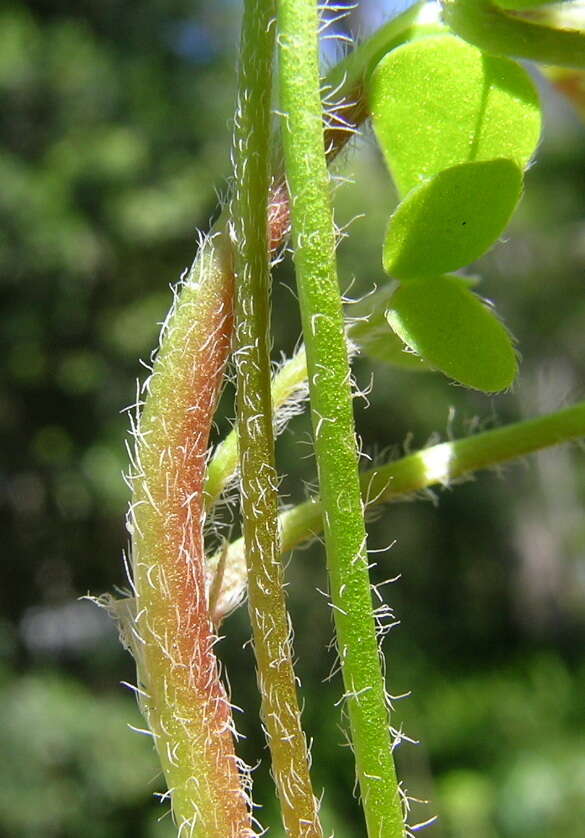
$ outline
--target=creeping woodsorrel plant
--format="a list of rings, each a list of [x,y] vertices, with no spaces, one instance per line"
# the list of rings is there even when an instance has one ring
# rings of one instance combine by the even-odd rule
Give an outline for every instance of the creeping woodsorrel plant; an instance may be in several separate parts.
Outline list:
[[[522,194],[524,173],[540,136],[540,108],[535,87],[517,57],[578,69],[585,65],[585,31],[530,1],[531,18],[484,0],[446,0],[442,19],[429,21],[419,3],[361,44],[322,80],[319,71],[320,10],[315,0],[245,0],[233,145],[233,195],[228,208],[202,243],[193,265],[178,286],[151,375],[140,396],[134,421],[129,522],[133,597],[110,604],[137,664],[137,696],[161,761],[179,834],[209,838],[255,835],[249,772],[237,757],[231,708],[214,653],[217,626],[247,593],[265,728],[286,835],[323,836],[309,769],[309,752],[301,721],[280,555],[323,529],[340,668],[366,828],[370,838],[401,838],[409,833],[408,804],[396,777],[392,752],[402,737],[393,729],[377,634],[389,608],[374,612],[368,570],[364,506],[389,501],[422,488],[585,434],[585,404],[549,416],[433,447],[360,474],[352,407],[351,353],[358,350],[403,368],[436,370],[461,384],[490,394],[510,388],[518,371],[514,340],[462,270],[489,249],[503,232]],[[369,116],[400,198],[379,248],[388,282],[352,310],[352,323],[345,322],[337,274],[328,164]],[[320,496],[279,515],[274,433],[302,405],[308,387]],[[270,263],[290,232],[305,346],[271,377]],[[202,531],[225,487],[239,477],[243,538],[206,557]],[[209,456],[210,427],[230,354],[237,373],[237,425]],[[273,67],[278,66],[278,103],[273,101]]]

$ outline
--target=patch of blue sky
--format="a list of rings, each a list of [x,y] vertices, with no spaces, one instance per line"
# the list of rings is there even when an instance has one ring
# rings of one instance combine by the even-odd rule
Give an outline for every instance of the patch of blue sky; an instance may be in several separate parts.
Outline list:
[[[358,36],[364,37],[377,29],[389,20],[405,11],[419,0],[360,0],[358,5],[359,9],[358,17],[360,30]],[[436,0],[429,0],[429,5],[436,6]]]
[[[330,12],[326,15],[331,21],[323,33],[321,44],[321,52],[322,64],[324,68],[330,67],[342,58],[350,43],[359,42],[381,26],[413,5],[419,0],[329,0]],[[341,6],[347,6],[347,14],[340,10]],[[431,2],[435,6],[435,0]]]
[[[196,19],[175,22],[169,26],[167,34],[167,41],[174,52],[181,57],[195,64],[202,65],[208,64],[215,59],[219,51],[219,45],[211,29],[206,26]]]

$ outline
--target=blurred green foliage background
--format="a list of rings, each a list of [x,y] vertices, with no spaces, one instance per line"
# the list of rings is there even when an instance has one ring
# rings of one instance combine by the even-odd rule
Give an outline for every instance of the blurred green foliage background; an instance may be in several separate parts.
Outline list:
[[[135,400],[136,380],[146,374],[138,359],[148,359],[171,298],[168,288],[194,256],[196,227],[207,229],[229,172],[230,116],[234,95],[239,4],[230,0],[123,3],[118,0],[45,1],[0,3],[0,259],[2,326],[0,425],[2,440],[1,488],[3,547],[0,625],[0,835],[15,838],[173,836],[167,803],[161,807],[152,796],[164,790],[149,739],[127,731],[127,724],[142,727],[132,694],[119,683],[133,680],[133,667],[106,616],[80,597],[126,585],[123,567],[127,419],[121,411]],[[581,836],[585,813],[585,483],[583,454],[577,447],[547,452],[525,464],[413,503],[392,506],[371,524],[370,546],[391,551],[373,554],[375,581],[401,574],[401,579],[383,590],[401,622],[385,640],[389,688],[395,696],[412,690],[412,697],[397,702],[396,723],[421,744],[400,746],[400,773],[413,796],[433,801],[415,808],[414,820],[440,815],[426,834],[441,838],[544,838]],[[525,198],[505,241],[479,264],[483,294],[492,299],[519,341],[521,376],[513,392],[494,399],[455,388],[439,375],[402,373],[358,358],[355,374],[362,387],[375,375],[370,407],[358,399],[355,409],[365,453],[375,457],[422,445],[435,433],[442,438],[555,409],[585,396],[585,132],[567,104],[543,84],[546,129],[537,164],[528,172]],[[345,748],[339,680],[323,683],[333,663],[330,610],[316,589],[326,587],[320,546],[296,553],[287,566],[307,731],[313,737],[315,787],[324,790],[323,821],[340,838],[364,835],[354,798],[351,752]],[[352,223],[339,251],[343,284],[356,297],[383,281],[380,252],[384,225],[396,198],[369,131],[336,168],[355,181],[335,191],[338,223]],[[280,833],[260,725],[246,608],[225,621],[221,646],[243,735],[239,752],[254,766],[259,821]],[[306,417],[298,417],[278,442],[285,501],[301,500],[314,477]],[[274,294],[275,356],[292,350],[299,333],[290,264],[278,268]],[[370,1],[353,13],[350,23],[363,28],[384,6]],[[226,387],[217,432],[225,431],[233,411],[230,386]]]

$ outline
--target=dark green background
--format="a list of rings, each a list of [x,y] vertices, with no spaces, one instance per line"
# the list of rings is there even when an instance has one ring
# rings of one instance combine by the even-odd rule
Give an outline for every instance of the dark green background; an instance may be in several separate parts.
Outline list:
[[[77,598],[125,586],[123,567],[127,418],[120,412],[135,399],[135,388],[171,298],[169,287],[193,257],[196,228],[207,229],[220,195],[226,193],[239,3],[80,1],[76,4],[55,1],[0,4],[0,179],[2,572],[0,630],[0,836],[35,838],[170,837],[173,823],[151,796],[163,788],[149,739],[127,731],[126,724],[142,726],[132,697],[119,681],[133,681],[133,667],[104,614]],[[383,590],[401,622],[385,642],[390,692],[413,696],[398,703],[397,723],[421,744],[401,746],[400,773],[413,796],[433,801],[416,812],[420,820],[438,812],[441,821],[425,833],[436,838],[577,838],[585,818],[585,517],[584,456],[576,447],[542,454],[519,466],[416,502],[392,506],[370,527],[372,548],[396,542],[389,554],[377,554],[376,581],[402,573],[401,580]],[[355,374],[364,389],[375,374],[370,408],[355,402],[365,453],[387,457],[408,447],[558,408],[583,397],[585,376],[585,133],[570,108],[545,87],[546,131],[536,166],[528,172],[525,198],[505,240],[481,262],[482,292],[492,299],[518,339],[523,361],[515,391],[494,399],[457,388],[438,375],[403,373],[358,359]],[[326,648],[332,633],[329,610],[316,588],[326,587],[321,549],[298,552],[287,567],[307,730],[313,739],[314,775],[327,828],[341,838],[364,835],[353,794],[353,766],[340,726],[340,682],[322,683],[334,660]],[[336,169],[356,181],[335,192],[340,225],[359,213],[339,251],[342,282],[354,297],[383,281],[380,242],[395,195],[368,131]],[[239,751],[256,769],[255,795],[262,824],[275,826],[277,816],[260,729],[246,610],[225,622],[220,652],[226,663],[243,740]],[[278,444],[285,500],[301,499],[314,477],[306,417],[295,419]],[[275,356],[292,350],[299,331],[290,265],[277,269],[274,299]],[[218,426],[225,431],[232,409],[228,386]]]

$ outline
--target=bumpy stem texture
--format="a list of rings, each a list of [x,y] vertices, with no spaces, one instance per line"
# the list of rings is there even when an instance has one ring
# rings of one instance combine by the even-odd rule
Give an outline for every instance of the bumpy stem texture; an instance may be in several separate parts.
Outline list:
[[[549,415],[478,434],[471,437],[430,447],[385,465],[362,472],[360,479],[363,500],[367,507],[406,499],[435,485],[449,486],[453,481],[482,469],[492,468],[546,448],[585,437],[585,402]],[[284,553],[317,536],[323,529],[323,508],[319,497],[315,497],[281,514],[279,520],[281,549]],[[239,539],[229,545],[223,559],[231,574],[224,576],[224,585],[219,593],[216,608],[225,614],[241,601],[245,585],[246,571],[243,540]]]
[[[349,367],[335,257],[335,240],[330,199],[330,187],[323,147],[323,133],[318,60],[318,13],[316,0],[280,0],[278,15],[281,76],[280,83],[286,173],[291,196],[291,215],[296,272],[306,349],[315,448],[325,520],[325,536],[333,611],[357,770],[368,833],[371,838],[398,838],[404,834],[403,815],[393,761],[388,711],[376,637],[369,580],[365,529],[358,473],[358,457],[354,429]]]
[[[261,712],[271,754],[272,767],[286,833],[293,838],[318,838],[322,835],[317,812],[317,802],[310,785],[308,748],[301,724],[292,659],[291,630],[284,597],[284,577],[279,553],[277,511],[278,503],[271,396],[270,339],[270,267],[268,213],[270,158],[272,69],[275,34],[275,6],[273,0],[245,0],[243,19],[238,100],[234,137],[234,171],[235,191],[232,221],[236,258],[236,318],[237,422],[239,443],[243,529],[248,569],[248,598],[261,698]]]
[[[303,397],[306,389],[306,360],[304,348],[301,348],[294,356],[283,364],[271,383],[271,406],[275,415],[277,425],[284,421]],[[238,469],[238,431],[236,426],[219,444],[208,467],[205,491],[205,502],[207,510],[211,510]]]
[[[404,499],[437,485],[449,486],[453,481],[482,469],[494,468],[504,463],[553,446],[571,441],[585,436],[585,402],[552,414],[487,431],[462,439],[435,445],[387,464],[363,472],[361,476],[362,495],[367,506]],[[323,530],[323,508],[318,497],[281,514],[281,549],[290,550]],[[230,547],[236,552],[236,542]]]
[[[123,635],[137,662],[139,700],[155,741],[172,798],[173,811],[181,833],[212,838],[252,835],[247,802],[247,777],[239,772],[234,752],[229,703],[217,673],[217,663],[212,649],[215,638],[207,607],[203,571],[203,475],[210,425],[230,348],[232,331],[233,277],[230,244],[226,237],[224,213],[203,245],[186,280],[181,285],[161,337],[161,346],[147,390],[142,416],[134,421],[136,444],[132,462],[133,496],[127,523],[132,536],[132,566],[135,600],[110,604],[121,623]],[[278,178],[273,189],[269,216],[271,249],[279,247],[288,227],[288,195],[283,182]],[[350,135],[332,131],[329,144],[330,160],[340,151]],[[352,84],[340,84],[337,96],[349,109],[357,88]],[[353,74],[365,73],[370,57],[363,49],[356,50]],[[358,102],[354,107],[356,122],[366,115]],[[400,26],[388,34],[389,41],[399,36]]]
[[[468,438],[442,443],[422,450],[388,464],[364,471],[360,479],[363,499],[367,507],[409,498],[414,494],[438,485],[449,486],[453,481],[482,469],[488,469],[550,447],[585,437],[585,403],[579,403],[573,407],[545,416],[477,434]],[[323,529],[323,507],[320,499],[316,497],[281,514],[279,520],[281,535],[281,551],[286,552],[318,535]],[[240,538],[229,545],[226,564],[232,569],[232,574],[219,598],[219,602],[235,602],[245,583],[245,564],[243,542]]]
[[[194,267],[183,286],[163,332],[161,348],[146,388],[146,402],[136,430],[135,474],[128,525],[132,535],[132,562],[137,612],[125,632],[137,663],[140,705],[151,729],[169,789],[179,834],[207,838],[242,838],[253,834],[246,792],[234,750],[231,707],[220,679],[213,646],[216,639],[206,604],[203,543],[203,478],[210,426],[230,345],[232,313],[232,272],[228,243],[221,235],[203,244]]]
[[[357,128],[369,115],[366,94],[365,80],[385,53],[407,40],[412,34],[417,15],[424,3],[417,3],[379,29],[369,38],[354,49],[328,73],[323,82],[323,89],[331,101],[330,107],[331,115],[325,128],[324,139],[327,160],[330,164],[343,149]],[[211,510],[237,469],[238,458],[236,433],[232,432],[219,444],[209,465],[205,488],[207,511]],[[280,246],[289,226],[289,212],[288,191],[278,167],[270,192],[269,221],[269,236],[271,252]],[[305,363],[304,356],[297,354],[294,366],[289,366],[279,377],[280,394],[273,391],[274,407],[279,407],[292,396],[304,377],[301,373]],[[223,216],[217,229],[222,229]]]

